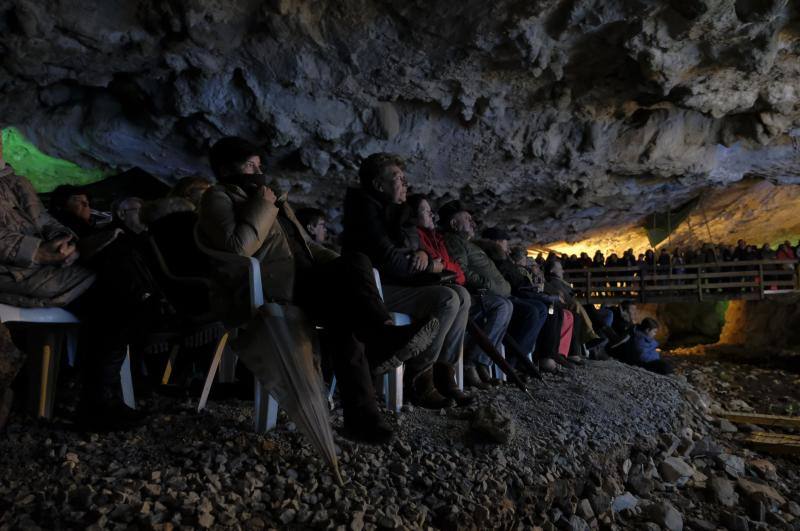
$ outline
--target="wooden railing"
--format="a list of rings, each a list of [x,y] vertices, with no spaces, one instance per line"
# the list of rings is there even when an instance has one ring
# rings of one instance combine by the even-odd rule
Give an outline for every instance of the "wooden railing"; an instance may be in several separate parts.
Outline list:
[[[566,269],[563,278],[572,285],[579,299],[587,303],[632,300],[643,302],[669,302],[674,301],[744,299],[763,299],[769,296],[798,291],[797,261],[777,260],[692,264],[673,266],[649,266]]]

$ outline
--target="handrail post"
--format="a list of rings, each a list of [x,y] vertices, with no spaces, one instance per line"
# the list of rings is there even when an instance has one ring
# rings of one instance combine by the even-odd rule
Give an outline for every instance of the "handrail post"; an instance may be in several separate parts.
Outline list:
[[[591,270],[587,268],[586,273],[586,298],[587,304],[591,304]]]
[[[643,304],[645,301],[645,282],[646,270],[646,266],[640,269],[640,292],[639,294],[640,300]]]
[[[759,271],[759,280],[760,298],[762,301],[765,297],[765,281],[764,274],[763,263],[760,263],[758,267]]]
[[[703,302],[703,297],[702,276],[702,272],[701,274],[702,268],[698,266],[697,271],[697,281],[698,295],[699,301]]]

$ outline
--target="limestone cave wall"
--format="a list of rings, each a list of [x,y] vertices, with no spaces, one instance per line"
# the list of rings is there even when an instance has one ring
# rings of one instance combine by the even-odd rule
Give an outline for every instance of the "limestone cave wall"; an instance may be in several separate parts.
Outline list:
[[[192,173],[209,174],[204,158],[208,145],[221,135],[240,134],[261,143],[269,156],[269,171],[282,178],[298,202],[318,204],[337,217],[344,187],[353,180],[360,158],[376,150],[390,150],[405,155],[413,188],[441,198],[458,195],[472,203],[481,221],[506,224],[525,241],[575,241],[596,228],[628,226],[666,205],[676,206],[703,191],[754,176],[782,184],[800,183],[800,9],[794,0],[517,0],[442,2],[415,0],[142,0],[123,2],[60,0],[0,0],[0,126],[16,125],[43,150],[87,166],[140,167],[167,180]]]
[[[725,324],[718,344],[748,347],[755,352],[761,349],[767,349],[771,351],[784,349],[794,351],[800,350],[800,295],[786,295],[779,298],[773,298],[763,301],[731,301],[725,317]]]

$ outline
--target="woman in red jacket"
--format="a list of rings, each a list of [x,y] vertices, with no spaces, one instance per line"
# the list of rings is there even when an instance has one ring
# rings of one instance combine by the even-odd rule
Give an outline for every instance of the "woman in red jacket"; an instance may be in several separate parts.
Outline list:
[[[465,285],[465,275],[459,264],[450,258],[442,236],[435,228],[435,223],[432,210],[426,197],[421,194],[414,194],[406,198],[412,220],[416,226],[409,228],[409,238],[412,242],[415,240],[413,232],[415,229],[420,249],[426,252],[434,263],[433,272],[450,271],[456,275],[455,280],[458,285]]]

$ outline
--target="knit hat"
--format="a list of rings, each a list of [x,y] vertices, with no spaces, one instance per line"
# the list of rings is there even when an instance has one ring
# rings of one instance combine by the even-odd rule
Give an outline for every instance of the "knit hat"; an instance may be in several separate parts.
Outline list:
[[[466,207],[460,200],[453,200],[442,205],[439,209],[438,213],[440,225],[445,228],[449,227],[451,219],[460,212],[468,211]]]

